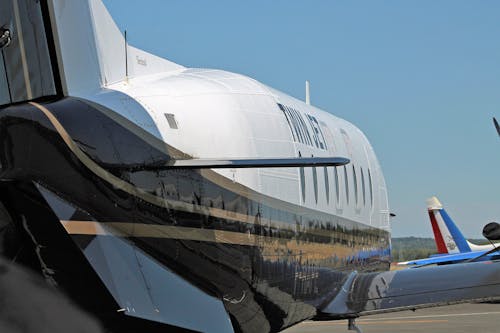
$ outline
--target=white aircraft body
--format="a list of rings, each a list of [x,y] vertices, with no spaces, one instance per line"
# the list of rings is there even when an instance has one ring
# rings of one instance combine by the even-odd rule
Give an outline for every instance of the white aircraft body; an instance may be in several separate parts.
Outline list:
[[[351,164],[344,167],[307,169],[302,172],[296,168],[231,170],[216,171],[229,180],[239,183],[263,194],[301,206],[341,216],[389,231],[389,218],[386,186],[380,166],[369,142],[361,131],[349,122],[269,87],[249,77],[220,70],[186,68],[125,44],[124,38],[100,1],[90,1],[94,24],[89,26],[87,17],[79,15],[79,22],[74,22],[77,13],[85,12],[85,2],[53,8],[56,16],[72,17],[72,25],[79,29],[67,29],[65,20],[57,21],[61,59],[65,74],[68,95],[86,99],[110,108],[151,134],[186,154],[199,159],[240,158],[318,157],[341,156],[349,158]],[[99,31],[91,45],[80,43],[82,36],[91,36],[94,31]]]

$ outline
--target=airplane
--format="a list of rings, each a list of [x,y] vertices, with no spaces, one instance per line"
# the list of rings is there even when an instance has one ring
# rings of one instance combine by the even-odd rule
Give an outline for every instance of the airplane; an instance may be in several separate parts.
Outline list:
[[[481,245],[477,245],[470,242],[465,238],[460,230],[446,211],[443,206],[437,198],[434,196],[427,200],[428,212],[434,235],[437,249],[439,253],[445,254],[460,253],[486,250],[490,250],[494,248],[494,244]]]
[[[490,261],[389,272],[391,244],[387,190],[380,164],[368,139],[357,126],[243,75],[218,70],[187,68],[129,45],[100,0],[63,1],[59,0],[20,1],[4,0],[0,4],[0,207],[6,228],[0,235],[2,254],[39,272],[48,283],[58,288],[112,332],[158,332],[168,330],[215,332],[276,332],[307,319],[320,320],[348,320],[348,329],[360,331],[354,319],[369,314],[500,298],[500,262]]]
[[[495,244],[477,245],[470,242],[465,238],[460,230],[446,211],[437,197],[433,196],[427,200],[427,206],[429,217],[431,224],[438,254],[429,256],[429,258],[419,259],[403,262],[399,262],[398,265],[419,265],[442,264],[454,263],[475,258],[483,255],[497,247]],[[494,252],[487,255],[498,256],[498,253]]]

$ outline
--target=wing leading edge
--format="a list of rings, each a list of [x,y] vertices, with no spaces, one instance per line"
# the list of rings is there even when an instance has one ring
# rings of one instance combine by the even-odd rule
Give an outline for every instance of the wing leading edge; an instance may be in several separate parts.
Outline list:
[[[340,166],[348,164],[350,160],[343,157],[322,157],[300,158],[291,157],[289,158],[264,158],[242,159],[172,159],[168,161],[161,161],[156,163],[124,165],[114,165],[101,163],[101,165],[107,169],[126,171],[155,171],[177,169],[205,169],[209,168],[218,169],[230,168],[228,169],[249,168],[280,168],[303,167],[317,167]]]
[[[500,261],[484,261],[442,266],[437,266],[376,273],[359,273],[354,272],[346,278],[342,288],[333,299],[320,309],[320,313],[317,319],[333,319],[354,318],[359,316],[429,307],[440,306],[473,301],[487,301],[500,299]]]
[[[432,256],[428,258],[409,261],[403,262],[399,262],[398,265],[417,265],[417,267],[420,265],[426,265],[439,264],[460,262],[461,261],[474,259],[484,255],[491,256],[497,256],[500,254],[497,252],[487,254],[488,251],[484,250],[485,251],[478,251],[461,253],[448,255],[440,255]],[[489,258],[490,260],[493,258]]]
[[[179,168],[184,169],[189,168],[193,169],[202,168],[278,168],[282,167],[286,168],[293,167],[310,167],[333,166],[340,166],[350,163],[349,159],[341,157],[323,157],[301,158],[295,158],[274,158],[242,159],[221,159],[223,160],[209,159],[177,160],[170,165],[166,166],[166,168]]]

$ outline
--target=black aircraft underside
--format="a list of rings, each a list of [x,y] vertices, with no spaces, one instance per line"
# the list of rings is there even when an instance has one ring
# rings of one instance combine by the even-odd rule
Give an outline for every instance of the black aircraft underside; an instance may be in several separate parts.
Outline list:
[[[377,272],[389,270],[390,245],[388,232],[339,217],[298,206],[261,194],[206,169],[155,170],[154,165],[165,165],[172,159],[188,159],[187,155],[163,143],[126,119],[99,105],[75,98],[65,98],[39,104],[25,103],[0,109],[0,156],[1,200],[16,224],[16,228],[33,246],[33,252],[26,260],[41,271],[47,281],[59,286],[84,308],[98,316],[110,330],[133,331],[139,327],[154,330],[164,325],[197,331],[216,331],[267,332],[278,331],[308,318],[325,319],[351,318],[389,309],[404,309],[458,302],[468,299],[488,299],[500,295],[498,262],[469,264],[439,271],[432,268],[401,272]],[[13,247],[6,252],[18,254],[15,242],[6,243]],[[436,276],[446,282],[436,283]]]

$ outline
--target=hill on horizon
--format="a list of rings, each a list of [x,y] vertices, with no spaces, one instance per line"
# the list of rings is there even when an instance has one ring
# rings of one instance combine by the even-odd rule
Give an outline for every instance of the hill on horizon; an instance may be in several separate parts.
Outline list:
[[[428,257],[433,254],[437,254],[437,250],[434,238],[430,238],[416,237],[411,236],[409,237],[395,237],[391,239],[392,243],[392,261],[394,262],[405,261],[424,258]],[[484,239],[469,239],[469,241],[475,244],[479,245],[488,244],[488,241]]]

